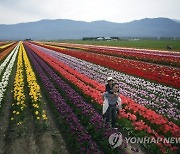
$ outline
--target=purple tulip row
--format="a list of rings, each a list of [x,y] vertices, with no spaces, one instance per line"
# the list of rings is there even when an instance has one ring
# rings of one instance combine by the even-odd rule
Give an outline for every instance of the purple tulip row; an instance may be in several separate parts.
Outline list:
[[[80,149],[83,154],[83,152],[90,153],[102,153],[100,149],[99,149],[97,145],[93,140],[91,136],[87,131],[81,124],[78,118],[74,113],[72,109],[69,105],[67,105],[64,99],[57,90],[52,83],[45,73],[43,72],[42,68],[43,67],[38,64],[43,62],[35,60],[34,56],[36,56],[36,59],[41,60],[32,52],[31,52],[29,48],[26,48],[26,50],[31,61],[36,71],[39,75],[42,82],[45,87],[49,97],[52,101],[56,107],[57,111],[58,111],[60,116],[65,120],[69,126],[69,128],[74,136],[76,136],[78,141],[80,145]],[[40,64],[46,69],[47,65]],[[83,147],[84,143],[86,143],[89,145],[84,147]]]
[[[144,105],[153,109],[158,113],[164,115],[165,115],[169,118],[174,118],[172,119],[176,120],[180,119],[180,112],[177,108],[177,107],[179,100],[179,92],[175,89],[148,82],[149,81],[141,81],[141,79],[136,79],[133,77],[130,78],[128,75],[122,75],[122,73],[116,72],[88,62],[63,54],[44,48],[37,46],[36,45],[37,48],[51,56],[55,57],[56,58],[67,65],[92,79],[94,79],[98,81],[99,82],[104,84],[106,79],[109,75],[115,76],[116,79],[120,86],[120,90],[122,94],[131,98],[140,104]]]

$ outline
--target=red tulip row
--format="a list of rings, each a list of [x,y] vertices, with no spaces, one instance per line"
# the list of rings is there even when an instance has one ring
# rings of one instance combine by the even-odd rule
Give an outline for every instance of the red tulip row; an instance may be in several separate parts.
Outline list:
[[[177,88],[180,88],[180,69],[163,66],[156,65],[138,61],[129,60],[121,58],[114,57],[105,55],[99,55],[99,54],[83,52],[79,51],[67,50],[51,46],[45,45],[39,45],[41,46],[59,52],[70,55],[71,56],[85,60],[99,65],[114,69],[115,70],[126,73],[132,75],[138,76],[146,79],[151,80],[168,85],[173,86]]]
[[[90,96],[99,103],[102,104],[102,101],[101,92],[104,91],[104,86],[99,83],[96,81],[89,79],[89,83],[82,82],[86,79],[82,80],[84,75],[81,74],[67,66],[56,59],[42,52],[38,51],[35,47],[29,46],[32,49],[43,59],[48,63],[57,71],[62,74],[65,78],[69,80],[81,89],[85,94]],[[159,128],[158,132],[163,131],[164,133],[162,134],[167,134],[165,133],[170,132],[172,136],[177,136],[177,138],[180,134],[180,127],[171,122],[170,123],[167,119],[153,111],[144,107],[145,106],[140,105],[136,103],[130,99],[123,96],[121,96],[122,99],[124,104],[126,105],[124,109],[121,113],[126,113],[124,111],[126,111],[128,115],[133,115],[131,116],[125,117],[128,118],[135,123],[137,119],[136,114],[136,113],[140,115],[149,121],[153,124],[154,123],[159,126]],[[145,130],[153,135],[154,131],[153,132],[150,126],[148,126],[149,129],[146,128],[148,127],[144,127]],[[133,114],[128,113],[130,110],[133,111]],[[95,82],[97,87],[100,87],[98,88],[94,88],[94,87]],[[156,136],[157,138],[158,134],[155,134]]]
[[[85,51],[95,52],[95,53],[107,55],[122,57],[138,60],[146,61],[159,64],[163,64],[180,67],[180,54],[178,53],[174,53],[158,51],[151,51],[145,50],[131,49],[119,48],[101,47],[83,45],[71,44],[52,43],[51,43],[45,43],[47,44],[60,46],[64,47],[81,49]]]
[[[160,138],[162,139],[166,138],[162,135],[159,135],[157,131],[156,131],[146,124],[145,123],[145,122],[141,120],[137,120],[137,119],[136,115],[129,113],[127,113],[123,108],[120,113],[119,118],[126,118],[130,120],[131,122],[132,120],[132,124],[135,128],[135,130],[144,131],[151,135],[153,139],[154,138],[158,138],[156,139]],[[159,147],[162,152],[165,153],[166,153],[165,147],[171,148],[169,149],[172,151],[177,151],[178,149],[178,147],[174,146],[170,145],[172,144],[166,143],[156,143]]]
[[[130,112],[130,111],[135,115],[137,114],[142,116],[144,118],[151,122],[151,124],[155,124],[159,127],[157,131],[163,131],[164,134],[171,132],[171,135],[175,137],[179,137],[180,135],[180,127],[175,124],[172,122],[171,122],[166,118],[161,115],[158,114],[154,111],[150,109],[148,109],[144,106],[136,103],[132,100],[124,96],[121,96],[122,99],[124,104],[126,104],[125,108],[126,112]]]

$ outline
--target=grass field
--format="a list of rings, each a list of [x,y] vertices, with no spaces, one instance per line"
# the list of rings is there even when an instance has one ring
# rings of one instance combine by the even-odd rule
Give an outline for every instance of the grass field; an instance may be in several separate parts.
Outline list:
[[[64,41],[57,41],[60,42],[72,43],[85,44],[97,45],[110,46],[122,47],[137,48],[154,49],[167,50],[167,45],[172,46],[172,51],[179,51],[180,53],[180,40],[174,40],[176,41],[170,40],[146,40],[130,41],[91,41],[75,40],[68,40]]]

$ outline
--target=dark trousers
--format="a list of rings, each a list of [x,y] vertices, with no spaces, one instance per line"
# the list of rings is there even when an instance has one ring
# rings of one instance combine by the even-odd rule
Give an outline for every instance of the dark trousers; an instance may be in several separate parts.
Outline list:
[[[112,128],[113,127],[115,127],[116,117],[116,112],[117,108],[116,110],[116,105],[109,105],[108,109],[107,110],[105,116],[106,114],[106,121],[109,122],[110,122],[111,119]]]

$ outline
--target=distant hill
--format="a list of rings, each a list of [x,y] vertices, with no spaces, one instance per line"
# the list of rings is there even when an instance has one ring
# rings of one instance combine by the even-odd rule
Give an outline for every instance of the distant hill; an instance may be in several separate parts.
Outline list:
[[[174,21],[179,22],[180,22],[180,20],[174,19]]]
[[[44,40],[67,39],[80,39],[84,37],[110,36],[125,37],[180,37],[180,22],[175,21],[167,18],[154,18],[152,19],[148,18],[144,18],[146,19],[131,21],[133,22],[121,23],[117,23],[105,21],[97,21],[91,22],[75,21],[66,19],[46,20],[39,20],[41,21],[22,23],[9,25],[1,24],[0,27],[0,39],[8,39],[13,40],[30,38],[34,40],[40,40],[44,39]]]

